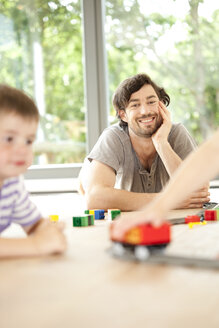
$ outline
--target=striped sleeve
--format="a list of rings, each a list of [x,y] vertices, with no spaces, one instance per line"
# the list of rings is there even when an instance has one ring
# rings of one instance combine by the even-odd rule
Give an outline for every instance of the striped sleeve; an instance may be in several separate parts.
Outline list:
[[[16,199],[14,203],[12,214],[12,221],[21,225],[24,226],[30,225],[34,223],[41,218],[41,215],[36,206],[30,199],[27,191],[22,180],[20,178],[18,186],[18,193]]]

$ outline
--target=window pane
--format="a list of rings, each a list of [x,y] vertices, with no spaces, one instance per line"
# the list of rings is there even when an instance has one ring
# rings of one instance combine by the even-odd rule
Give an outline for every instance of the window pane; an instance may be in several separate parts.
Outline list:
[[[219,125],[219,112],[218,108],[219,98],[219,73],[218,69],[219,29],[218,18],[219,14],[217,1],[211,0],[175,0],[155,0],[151,1],[147,0],[106,0],[106,32],[110,94],[110,100],[115,89],[122,80],[132,75],[142,72],[148,73],[156,83],[165,88],[171,99],[170,108],[173,121],[180,121],[184,123],[199,143],[208,136]],[[111,106],[111,115],[115,112]]]
[[[0,67],[1,73],[0,82],[22,89],[35,99],[41,114],[41,119],[38,137],[35,147],[35,157],[34,164],[82,162],[85,155],[85,145],[86,137],[82,57],[82,37],[81,6],[79,0],[56,0],[52,1],[38,0],[17,0],[13,1],[5,0],[0,2]]]

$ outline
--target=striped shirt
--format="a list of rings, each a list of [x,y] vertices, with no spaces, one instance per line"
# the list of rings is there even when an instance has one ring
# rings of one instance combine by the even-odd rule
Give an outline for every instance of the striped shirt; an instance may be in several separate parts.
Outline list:
[[[0,191],[0,232],[7,228],[11,223],[16,223],[22,226],[26,226],[31,225],[40,219],[41,215],[36,207],[29,198],[29,195],[24,185],[21,177],[17,177],[13,178],[5,179]]]

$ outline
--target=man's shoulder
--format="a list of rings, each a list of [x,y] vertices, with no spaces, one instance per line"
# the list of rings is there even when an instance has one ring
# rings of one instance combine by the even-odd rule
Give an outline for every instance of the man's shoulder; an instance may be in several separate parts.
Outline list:
[[[190,134],[186,128],[182,123],[173,123],[171,128],[170,135],[169,133],[170,137],[173,137],[179,134],[181,134],[186,135],[184,134],[190,135]]]
[[[124,129],[121,127],[120,127],[119,123],[116,123],[108,127],[103,131],[102,135],[115,135],[122,138],[126,138],[128,137],[129,139],[128,130],[129,129]]]
[[[178,124],[173,124],[168,139],[170,143],[175,150],[180,144],[181,148],[183,144],[184,151],[186,149],[193,149],[196,147],[196,143],[193,137],[182,123],[176,123]]]

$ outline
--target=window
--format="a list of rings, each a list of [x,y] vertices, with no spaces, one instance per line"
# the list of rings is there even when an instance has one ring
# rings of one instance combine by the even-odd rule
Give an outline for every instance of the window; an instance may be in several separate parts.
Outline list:
[[[77,0],[56,0],[52,1],[38,0],[17,0],[13,1],[5,0],[0,3],[0,67],[1,73],[0,82],[22,89],[35,99],[41,114],[41,118],[37,141],[35,145],[35,155],[34,164],[48,164],[77,163],[82,162],[86,153],[86,131],[82,56],[83,49],[82,36],[82,17],[81,2]]]
[[[219,30],[218,19],[219,13],[217,3],[213,0],[174,0],[155,0],[151,1],[141,0],[106,0],[106,23],[105,27],[106,33],[106,46],[108,58],[110,100],[115,89],[122,80],[132,75],[142,72],[148,73],[158,85],[163,86],[171,98],[170,108],[173,121],[183,122],[199,143],[215,130],[219,123],[218,96],[219,77],[218,66],[218,57],[219,41],[218,36]],[[115,121],[114,111],[111,106],[111,122]]]
[[[111,99],[114,91],[122,80],[139,72],[146,72],[170,94],[171,100],[170,108],[173,120],[183,122],[199,143],[219,124],[218,95],[218,63],[217,49],[219,49],[218,32],[218,12],[215,0],[156,0],[152,1],[140,0],[55,0],[51,1],[39,0],[1,0],[0,5],[0,66],[1,72],[0,81],[22,89],[34,98],[40,110],[41,120],[37,141],[35,145],[35,164],[65,164],[82,162],[86,153],[91,149],[104,127],[116,121]],[[105,16],[105,32],[102,26]],[[108,118],[108,107],[110,107],[110,114]],[[108,74],[105,70],[108,65]]]

